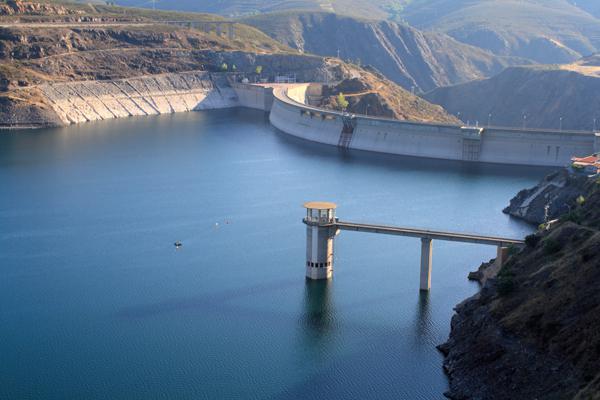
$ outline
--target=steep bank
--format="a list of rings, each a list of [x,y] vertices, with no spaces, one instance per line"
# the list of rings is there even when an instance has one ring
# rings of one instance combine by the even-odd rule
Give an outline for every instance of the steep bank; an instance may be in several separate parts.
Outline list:
[[[312,13],[290,12],[261,15],[244,18],[243,22],[258,28],[276,40],[302,52],[326,56],[338,56],[345,60],[372,65],[389,79],[409,90],[428,91],[438,87],[461,83],[494,75],[510,65],[529,63],[527,60],[508,57],[499,57],[479,48],[459,42],[447,35],[435,32],[423,32],[404,24],[399,24],[389,21],[377,21],[353,18],[329,13]]]
[[[491,78],[438,89],[424,95],[425,100],[440,105],[453,114],[460,114],[463,121],[479,121],[480,125],[486,125],[489,121],[494,126],[523,127],[546,129],[557,129],[592,130],[596,119],[596,128],[600,127],[600,98],[596,95],[600,87],[600,77],[592,73],[598,60],[558,66],[511,67]]]
[[[600,284],[600,186],[595,179],[587,179],[583,186],[583,201],[548,230],[541,231],[527,238],[527,247],[509,258],[495,279],[488,280],[479,294],[457,306],[449,341],[440,347],[446,356],[444,367],[450,379],[450,390],[447,396],[453,399],[554,399],[600,399],[600,293],[597,289]]]
[[[502,210],[507,214],[537,225],[554,220],[562,215],[567,214],[571,210],[577,207],[577,199],[585,194],[587,187],[588,178],[582,174],[576,174],[565,168],[546,176],[539,184],[532,188],[523,190],[516,195],[510,202],[509,206]]]

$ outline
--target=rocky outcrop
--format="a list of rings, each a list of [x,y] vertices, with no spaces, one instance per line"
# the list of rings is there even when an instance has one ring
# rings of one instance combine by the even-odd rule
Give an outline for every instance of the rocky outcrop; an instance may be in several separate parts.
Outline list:
[[[327,86],[323,88],[323,99],[320,105],[326,108],[337,110],[343,108],[339,103],[339,96],[343,93],[343,98],[348,102],[347,111],[357,114],[390,118],[400,120],[453,124],[460,124],[459,120],[446,112],[440,107],[431,104],[417,96],[394,84],[379,74],[362,70],[358,76],[344,80],[333,86]]]
[[[0,16],[25,15],[68,15],[82,13],[75,10],[70,9],[60,5],[32,2],[25,2],[18,0],[9,0],[4,4],[0,4]]]
[[[0,95],[0,129],[23,128],[36,128],[58,126],[65,124],[47,101],[39,92],[34,91],[20,93],[20,97],[14,95]]]
[[[567,214],[577,206],[577,199],[585,193],[588,178],[584,175],[575,173],[567,169],[562,169],[545,177],[539,184],[532,188],[523,190],[516,195],[510,202],[509,206],[504,209],[503,212],[515,217],[522,219],[530,223],[538,225],[555,219],[564,214]]]
[[[444,368],[450,379],[450,389],[446,396],[452,399],[489,399],[506,400],[557,399],[600,399],[600,293],[597,289],[600,284],[600,185],[593,179],[586,179],[583,188],[583,201],[551,227],[528,237],[526,248],[510,257],[496,276],[486,282],[480,293],[457,306],[451,325],[451,333],[448,342],[439,347],[445,356]]]

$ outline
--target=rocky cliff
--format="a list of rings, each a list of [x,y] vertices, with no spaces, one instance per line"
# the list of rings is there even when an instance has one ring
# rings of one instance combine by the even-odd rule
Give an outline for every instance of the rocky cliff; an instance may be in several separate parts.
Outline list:
[[[521,191],[510,202],[509,206],[502,210],[506,213],[531,223],[537,225],[554,220],[563,215],[568,213],[577,207],[577,199],[584,195],[587,188],[588,179],[586,175],[573,172],[567,169],[562,169],[545,177],[539,184],[532,188]]]
[[[437,87],[460,83],[491,76],[499,72],[509,65],[528,63],[526,60],[508,57],[499,57],[479,48],[461,43],[444,34],[435,32],[423,32],[404,24],[399,24],[389,21],[376,21],[353,18],[329,13],[302,13],[290,12],[254,16],[242,19],[244,22],[258,28],[280,42],[300,51],[325,56],[336,56],[353,62],[371,65],[390,79],[409,90],[428,91]]]
[[[479,294],[457,306],[449,340],[439,348],[446,356],[444,367],[450,379],[450,391],[445,395],[453,399],[496,399],[500,400],[563,399],[600,399],[600,253],[600,184],[595,179],[586,179],[583,185],[583,200],[551,227],[528,237],[526,248],[510,257],[494,279],[488,279]]]

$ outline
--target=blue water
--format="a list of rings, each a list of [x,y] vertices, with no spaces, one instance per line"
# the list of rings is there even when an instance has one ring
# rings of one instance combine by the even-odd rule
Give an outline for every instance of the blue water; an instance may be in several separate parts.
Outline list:
[[[303,201],[319,199],[338,202],[341,219],[520,237],[532,229],[500,213],[516,191],[534,184],[547,170],[468,164],[386,156],[359,152],[341,153],[335,148],[300,141],[274,131],[262,113],[245,110],[225,110],[84,124],[67,128],[0,134],[0,399],[441,399],[447,385],[436,346],[447,339],[453,307],[478,289],[465,275],[496,254],[494,247],[434,242],[432,290],[428,296],[418,294],[419,240],[345,232],[337,238],[335,278],[332,282],[306,283],[304,278],[305,236]],[[184,242],[180,251],[173,247],[176,240]]]

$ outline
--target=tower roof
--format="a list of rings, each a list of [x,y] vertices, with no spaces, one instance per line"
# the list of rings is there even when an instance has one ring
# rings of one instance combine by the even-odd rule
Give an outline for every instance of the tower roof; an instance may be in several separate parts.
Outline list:
[[[314,201],[312,202],[307,202],[303,204],[304,208],[321,210],[336,209],[337,207],[336,203],[328,202]]]

